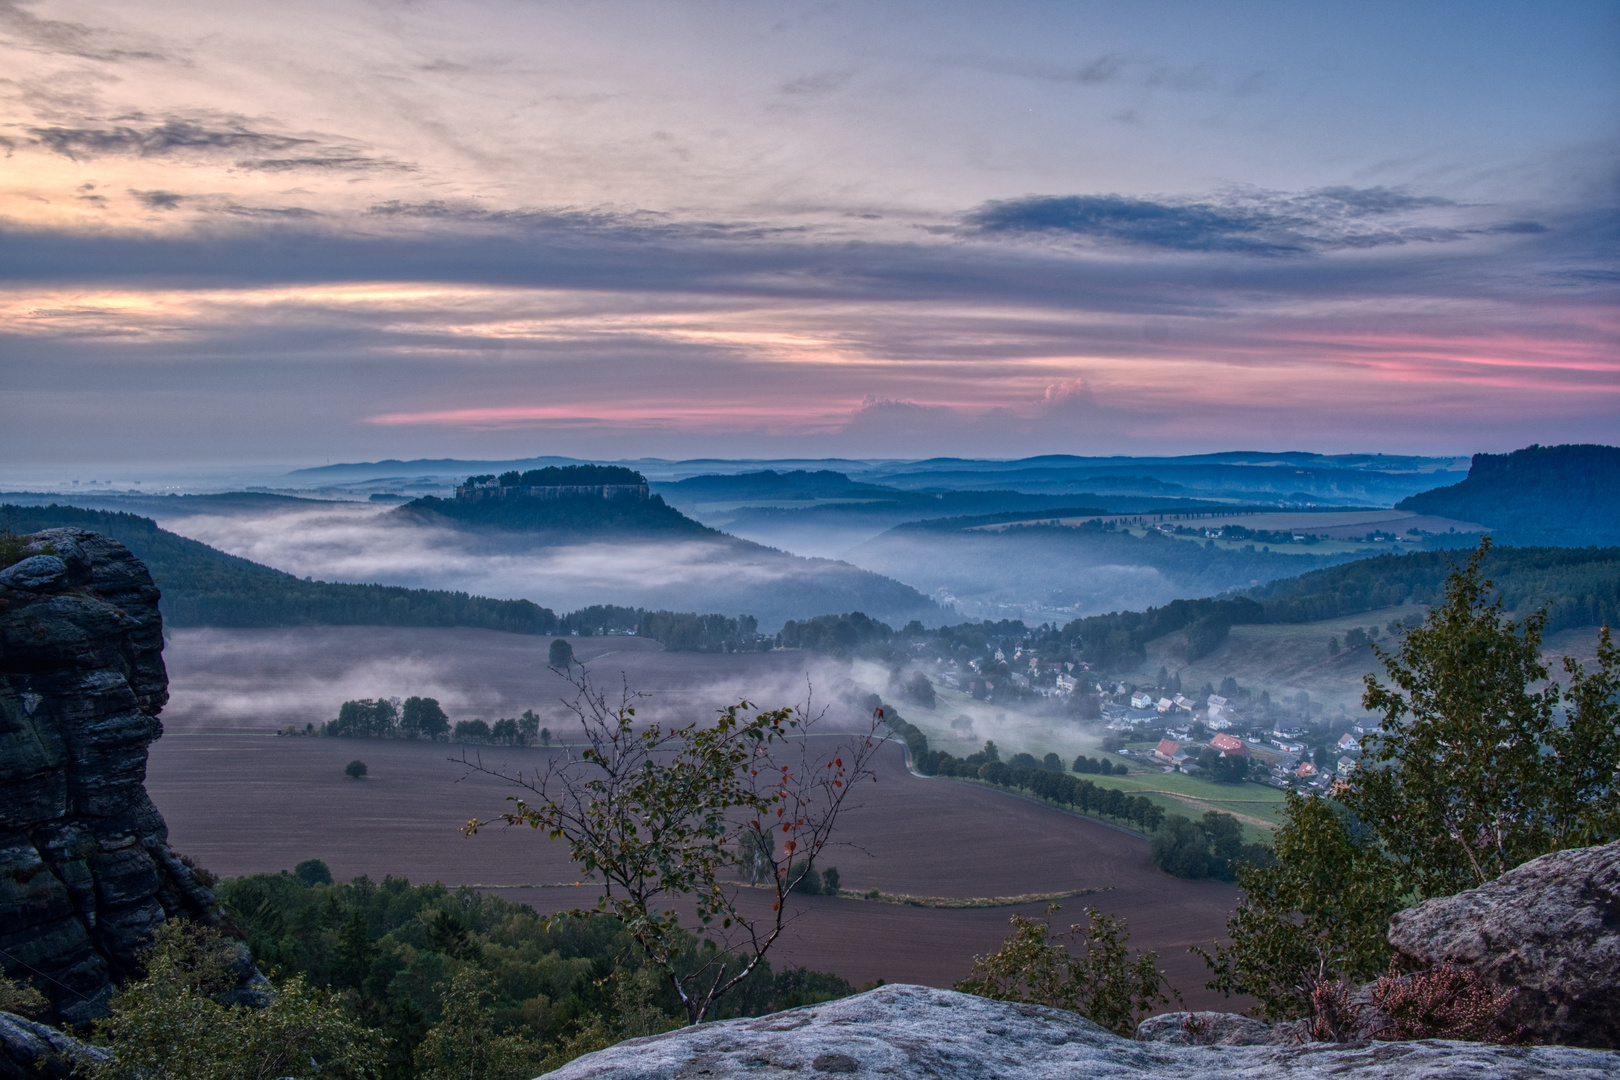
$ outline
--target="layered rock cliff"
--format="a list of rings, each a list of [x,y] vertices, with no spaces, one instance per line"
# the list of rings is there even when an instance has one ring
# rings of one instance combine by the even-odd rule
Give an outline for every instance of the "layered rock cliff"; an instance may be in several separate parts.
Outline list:
[[[139,973],[139,957],[154,930],[168,918],[189,917],[216,924],[223,918],[213,895],[168,846],[166,824],[143,790],[148,747],[163,731],[157,716],[168,699],[157,589],[145,567],[121,543],[74,528],[34,533],[28,557],[0,571],[0,964],[7,976],[32,983],[51,999],[48,1021],[75,1024],[103,1015],[116,984]],[[244,980],[255,974],[244,949]]]

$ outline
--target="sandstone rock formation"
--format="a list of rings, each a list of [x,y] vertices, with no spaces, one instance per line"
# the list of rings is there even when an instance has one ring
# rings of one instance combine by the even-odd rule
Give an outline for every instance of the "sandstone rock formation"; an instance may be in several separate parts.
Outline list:
[[[89,1045],[62,1032],[11,1013],[0,1012],[0,1080],[67,1080],[71,1077],[85,1075],[89,1066],[110,1059],[109,1051]]]
[[[29,981],[51,999],[49,1022],[81,1023],[103,1014],[115,983],[138,972],[138,954],[164,919],[181,915],[217,924],[222,917],[213,896],[168,846],[166,824],[143,790],[148,745],[162,733],[157,715],[168,698],[157,590],[144,566],[124,546],[104,537],[72,528],[36,533],[31,547],[39,553],[0,571],[0,964],[8,977]],[[244,948],[241,960],[244,983],[257,977]]]
[[[1158,1080],[1436,1080],[1467,1077],[1471,1080],[1600,1080],[1620,1076],[1620,1053],[1567,1047],[1509,1047],[1439,1041],[1281,1046],[1185,1046],[1121,1039],[1075,1014],[1040,1006],[1001,1002],[920,986],[893,985],[837,1001],[762,1017],[708,1024],[626,1042],[578,1059],[547,1076],[547,1080],[650,1080],[751,1078],[883,1077],[887,1080]]]
[[[1476,889],[1423,903],[1393,916],[1388,940],[1406,968],[1429,968],[1447,961],[1476,970],[1498,986],[1518,988],[1506,1021],[1523,1026],[1532,1041],[1620,1048],[1620,841],[1602,846],[1557,852],[1537,858]]]

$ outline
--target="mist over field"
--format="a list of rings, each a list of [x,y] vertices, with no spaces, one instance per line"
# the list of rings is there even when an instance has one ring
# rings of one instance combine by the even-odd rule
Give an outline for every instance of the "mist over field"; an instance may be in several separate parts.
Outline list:
[[[164,657],[171,677],[171,698],[162,715],[169,734],[232,731],[263,732],[331,721],[345,700],[418,696],[436,698],[453,721],[510,717],[532,708],[559,738],[574,732],[576,722],[566,706],[577,690],[547,666],[548,637],[453,628],[305,627],[263,630],[177,629],[168,631]],[[702,719],[745,698],[768,708],[783,705],[835,706],[826,719],[833,727],[848,724],[847,709],[837,708],[839,695],[850,687],[847,668],[813,653],[793,652],[719,654],[667,653],[654,641],[631,637],[574,638],[574,655],[594,683],[612,695],[625,688],[638,695],[637,713],[647,719]]]

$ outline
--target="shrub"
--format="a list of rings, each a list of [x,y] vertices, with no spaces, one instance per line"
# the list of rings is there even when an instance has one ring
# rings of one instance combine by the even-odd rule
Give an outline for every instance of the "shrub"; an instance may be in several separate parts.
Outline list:
[[[559,638],[553,640],[549,647],[548,654],[548,666],[562,670],[568,669],[574,662],[574,655],[571,644],[567,640]]]
[[[50,1002],[42,993],[29,983],[21,981],[15,981],[0,974],[0,1011],[29,1016],[44,1012]]]
[[[803,869],[802,873],[791,885],[792,891],[808,895],[819,895],[823,891],[821,874],[811,865]],[[795,866],[789,870],[790,877],[799,871]]]
[[[366,776],[368,771],[366,764],[357,758],[346,765],[343,770],[345,775],[352,779],[358,780]]]
[[[824,894],[836,896],[840,890],[840,875],[836,867],[829,866],[822,873],[822,890]]]
[[[308,859],[301,862],[294,868],[293,875],[299,882],[307,887],[333,884],[333,878],[329,866],[321,859]]]
[[[1133,962],[1128,956],[1126,923],[1088,906],[1088,926],[1075,926],[1053,938],[1049,922],[1015,914],[1010,920],[1013,930],[996,953],[975,959],[971,976],[955,985],[956,990],[998,1000],[1031,1002],[1074,1011],[1117,1034],[1130,1035],[1139,1016],[1170,1000],[1161,990],[1166,984],[1154,951],[1141,952]],[[1071,954],[1065,942],[1075,942],[1085,946],[1082,955]],[[1054,904],[1047,909],[1048,916],[1059,910]]]
[[[222,997],[236,986],[240,947],[213,929],[177,919],[160,926],[146,959],[147,975],[113,999],[111,1016],[96,1023],[97,1033],[108,1040],[113,1057],[94,1068],[94,1075],[104,1080],[231,1080],[242,1077],[371,1078],[381,1063],[377,1033],[347,1019],[325,994],[308,988],[297,975],[280,983],[267,1003],[258,1008],[222,1003]]]
[[[903,685],[902,694],[909,700],[924,707],[931,709],[936,708],[937,698],[936,693],[932,684],[925,674],[919,671],[914,673]]]
[[[1187,879],[1212,878],[1233,881],[1240,865],[1246,863],[1264,864],[1273,861],[1268,849],[1256,844],[1243,845],[1241,824],[1232,815],[1209,810],[1197,822],[1180,815],[1168,815],[1154,830],[1150,850],[1155,865],[1166,872]]]

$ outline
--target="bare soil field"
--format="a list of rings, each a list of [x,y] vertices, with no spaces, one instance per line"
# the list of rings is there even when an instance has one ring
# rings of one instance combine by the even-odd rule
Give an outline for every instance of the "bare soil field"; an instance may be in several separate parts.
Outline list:
[[[215,733],[170,733],[152,747],[147,789],[169,823],[174,845],[224,876],[289,869],[304,858],[322,857],[340,880],[362,874],[481,886],[545,912],[589,904],[596,895],[591,884],[580,886],[563,846],[527,829],[493,828],[469,840],[457,831],[469,817],[497,815],[512,788],[445,760],[460,749],[430,744]],[[1128,919],[1135,946],[1157,949],[1173,983],[1195,1007],[1217,1007],[1222,999],[1202,989],[1204,966],[1185,950],[1218,937],[1238,891],[1220,883],[1182,881],[1155,870],[1142,837],[985,788],[910,775],[897,745],[880,754],[880,777],[842,821],[841,845],[821,860],[840,869],[845,888],[924,896],[1011,896],[1096,889],[1100,892],[1064,901],[1059,920],[1080,919],[1088,902]],[[777,962],[835,971],[859,985],[878,979],[946,986],[968,973],[974,955],[995,949],[1014,910],[1037,915],[1044,905],[942,910],[827,897],[803,897],[795,924],[775,955]],[[485,763],[530,768],[557,750],[484,748]],[[354,757],[366,762],[370,775],[356,782],[341,773]]]

